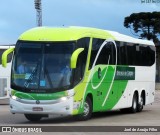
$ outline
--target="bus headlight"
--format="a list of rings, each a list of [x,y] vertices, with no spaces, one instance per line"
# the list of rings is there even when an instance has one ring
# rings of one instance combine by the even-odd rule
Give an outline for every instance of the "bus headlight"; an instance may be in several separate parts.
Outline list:
[[[17,97],[16,96],[12,96],[11,95],[12,99],[17,100]]]
[[[73,93],[69,95],[68,93],[68,96],[64,97],[61,97],[60,100],[63,101],[67,101],[65,100],[69,99],[75,95],[75,93]]]
[[[63,97],[62,96],[61,101],[66,101],[67,99],[67,97]]]
[[[11,99],[18,101],[20,99],[14,95],[10,97],[13,98]]]

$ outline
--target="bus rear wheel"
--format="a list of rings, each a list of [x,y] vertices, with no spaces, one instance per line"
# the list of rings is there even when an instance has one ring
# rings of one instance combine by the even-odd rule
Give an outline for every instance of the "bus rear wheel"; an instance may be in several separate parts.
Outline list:
[[[141,96],[139,103],[138,102],[137,112],[141,112],[143,109],[144,99],[142,93]]]
[[[78,115],[77,119],[78,117],[78,120],[82,120],[82,121],[90,119],[92,114],[92,102],[90,98],[88,97],[87,97],[84,103],[84,110],[82,114]]]
[[[33,114],[24,114],[27,120],[35,122],[38,121],[40,121],[42,117],[41,115]]]
[[[138,110],[138,97],[136,93],[135,92],[132,100],[132,106],[129,108],[125,108],[119,110],[123,113],[136,113]]]
[[[133,98],[132,103],[132,107],[128,110],[132,113],[136,113],[138,108],[138,98],[135,92]]]

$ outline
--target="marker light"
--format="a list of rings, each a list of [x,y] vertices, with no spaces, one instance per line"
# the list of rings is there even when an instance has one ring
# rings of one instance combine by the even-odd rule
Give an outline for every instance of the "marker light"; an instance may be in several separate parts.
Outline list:
[[[12,96],[12,99],[17,100],[17,97],[16,96]]]

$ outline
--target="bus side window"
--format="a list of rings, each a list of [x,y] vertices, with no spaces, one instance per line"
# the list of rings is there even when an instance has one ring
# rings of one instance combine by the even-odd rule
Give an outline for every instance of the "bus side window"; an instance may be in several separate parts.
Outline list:
[[[148,49],[147,47],[149,57],[148,60],[148,65],[150,66],[154,64],[155,62],[155,48],[152,46],[148,46]]]
[[[127,56],[128,60],[127,64],[130,65],[135,65],[136,61],[135,56],[136,48],[135,44],[127,43]]]
[[[99,64],[104,65],[115,65],[116,63],[116,52],[114,44],[112,42],[108,42],[102,49],[99,54],[96,64],[97,65],[101,65]]]
[[[120,42],[118,41],[116,41],[117,53],[117,65],[120,65],[121,61],[119,60],[121,60],[120,56],[121,58],[120,51]]]
[[[105,54],[111,55],[110,56],[110,60],[109,64],[111,65],[115,65],[116,63],[116,48],[113,42],[108,42],[106,47],[106,51],[107,53]],[[109,51],[109,54],[108,53]],[[108,55],[108,57],[109,57],[109,56]]]
[[[92,43],[91,57],[90,58],[89,69],[91,69],[93,64],[98,52],[101,45],[103,44],[104,40],[104,39],[93,38]]]
[[[73,69],[75,73],[74,79],[73,83],[74,81],[74,85],[78,84],[83,78],[85,70],[87,59],[87,57],[89,45],[90,38],[86,37],[88,38],[83,38],[78,40],[77,43],[77,48],[84,48],[84,51],[80,53],[78,57],[76,69]]]
[[[124,42],[120,42],[120,49],[119,47],[120,51],[120,58],[121,58],[120,62],[121,60],[120,64],[123,65],[127,65],[127,55],[126,51],[127,53],[127,48]]]
[[[74,79],[75,85],[80,81],[82,80],[84,74],[85,68],[85,64],[86,66],[84,59],[86,59],[86,55],[85,52],[81,52],[83,53],[79,54],[77,62],[77,66],[75,70],[74,68],[75,72],[75,76]]]
[[[150,66],[154,64],[155,60],[155,53],[153,52],[155,52],[153,48],[152,47],[152,46],[143,45],[139,45],[139,63],[137,63],[137,65],[142,66]]]

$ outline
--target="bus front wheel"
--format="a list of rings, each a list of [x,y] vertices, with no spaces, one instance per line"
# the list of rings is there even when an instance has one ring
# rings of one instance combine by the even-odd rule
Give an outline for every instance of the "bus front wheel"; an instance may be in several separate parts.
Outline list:
[[[35,122],[38,121],[40,121],[42,117],[41,115],[33,114],[24,114],[27,120]]]
[[[78,115],[78,120],[82,120],[82,121],[90,119],[92,114],[92,102],[90,98],[88,97],[87,97],[84,103],[84,110],[82,114]]]

